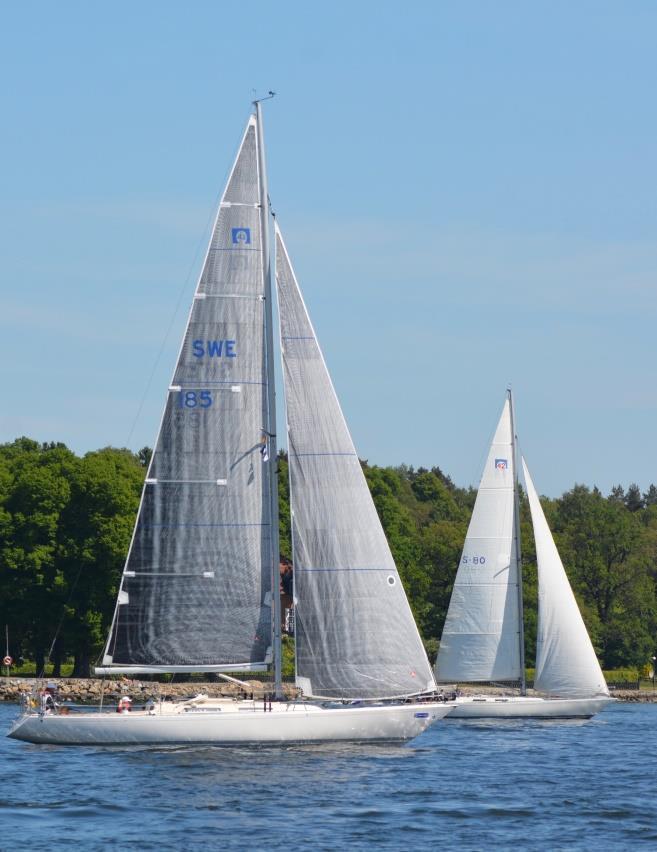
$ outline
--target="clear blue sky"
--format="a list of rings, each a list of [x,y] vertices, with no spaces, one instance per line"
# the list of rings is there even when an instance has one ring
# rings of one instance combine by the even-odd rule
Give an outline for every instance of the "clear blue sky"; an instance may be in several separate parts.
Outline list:
[[[62,440],[79,452],[107,445],[151,446],[213,212],[249,111],[252,88],[279,92],[265,112],[271,195],[359,453],[374,464],[438,465],[460,484],[476,483],[508,381],[514,384],[520,440],[540,491],[554,496],[579,481],[608,490],[617,482],[657,483],[657,110],[657,5],[653,2],[485,2],[181,3],[142,2],[30,2],[4,5],[0,47],[2,121],[0,215],[2,270],[0,353],[4,405],[0,406],[0,441],[25,434],[40,440]]]

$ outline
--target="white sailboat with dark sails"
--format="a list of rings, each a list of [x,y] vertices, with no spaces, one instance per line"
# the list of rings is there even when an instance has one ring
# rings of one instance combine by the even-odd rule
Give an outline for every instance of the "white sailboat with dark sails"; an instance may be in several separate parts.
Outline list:
[[[296,683],[304,696],[298,700],[282,701],[277,474],[272,293],[269,256],[269,215],[260,102],[256,102],[223,195],[171,382],[118,595],[112,626],[98,675],[213,672],[230,680],[231,673],[273,670],[275,701],[204,697],[161,703],[148,711],[121,714],[102,708],[64,714],[27,711],[8,734],[29,742],[71,744],[271,744],[295,742],[405,740],[414,737],[450,710],[447,706],[418,698],[436,688],[433,675],[277,226],[276,239],[280,323],[288,431],[296,616]]]
[[[438,683],[519,683],[519,695],[502,696],[482,695],[458,697],[448,718],[576,718],[593,716],[611,701],[603,675],[524,460],[522,462],[536,544],[538,581],[538,630],[534,694],[527,695],[525,676],[522,574],[516,441],[512,393],[509,389],[485,465],[455,581],[435,668]]]

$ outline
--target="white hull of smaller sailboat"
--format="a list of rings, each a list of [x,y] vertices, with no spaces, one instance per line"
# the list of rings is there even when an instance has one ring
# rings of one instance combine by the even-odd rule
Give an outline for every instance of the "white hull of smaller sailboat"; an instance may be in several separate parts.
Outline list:
[[[609,697],[577,698],[570,699],[546,698],[535,696],[469,696],[457,698],[455,702],[450,702],[448,706],[452,708],[446,718],[451,719],[497,719],[526,718],[549,719],[590,718],[602,710],[615,699]]]
[[[404,741],[416,737],[432,724],[447,715],[451,708],[443,704],[409,704],[365,706],[340,706],[324,707],[313,704],[295,703],[272,703],[270,710],[249,702],[234,702],[231,707],[193,710],[186,712],[174,707],[153,714],[137,711],[126,714],[111,712],[86,712],[56,715],[27,714],[18,719],[9,736],[16,739],[39,744],[106,746],[143,745],[269,745],[315,743],[334,741]]]

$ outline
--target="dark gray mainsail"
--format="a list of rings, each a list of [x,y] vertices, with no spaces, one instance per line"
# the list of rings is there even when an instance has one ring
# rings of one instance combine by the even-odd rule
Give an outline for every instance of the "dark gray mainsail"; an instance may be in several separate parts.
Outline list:
[[[222,199],[170,387],[122,580],[114,619],[102,665],[113,670],[226,671],[265,668],[271,657],[271,598],[272,554],[270,496],[270,465],[263,462],[263,439],[268,431],[263,256],[259,196],[257,119],[251,116]]]
[[[297,684],[307,696],[370,699],[407,696],[435,688],[432,672],[375,508],[283,242],[280,232],[276,227],[276,265],[287,420],[293,545]]]

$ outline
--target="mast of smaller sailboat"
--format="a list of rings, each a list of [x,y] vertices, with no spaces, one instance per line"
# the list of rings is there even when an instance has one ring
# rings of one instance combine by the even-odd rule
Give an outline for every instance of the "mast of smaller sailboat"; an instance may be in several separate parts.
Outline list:
[[[262,243],[265,304],[265,342],[267,369],[267,409],[268,421],[265,427],[269,466],[272,578],[271,592],[272,600],[272,629],[274,684],[276,698],[282,697],[282,668],[280,586],[279,523],[277,462],[276,421],[273,329],[273,309],[269,233],[269,204],[261,102],[272,97],[274,93],[270,93],[268,97],[254,101],[257,127],[258,153],[258,173]]]
[[[517,577],[519,626],[518,631],[520,668],[521,672],[521,694],[526,695],[526,685],[524,633],[523,598],[522,566],[520,523],[518,478],[518,465],[517,438],[515,424],[515,411],[512,391],[510,386],[507,390],[507,396],[509,401],[514,482],[514,537]]]

